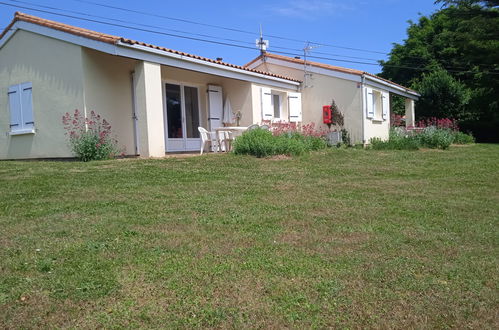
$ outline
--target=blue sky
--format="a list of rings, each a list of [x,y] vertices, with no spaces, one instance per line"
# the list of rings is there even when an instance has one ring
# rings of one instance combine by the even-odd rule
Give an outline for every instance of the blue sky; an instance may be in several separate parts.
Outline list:
[[[21,6],[17,8],[0,5],[0,27],[4,28],[11,20],[16,10],[65,23],[155,44],[211,58],[223,57],[224,61],[242,65],[260,54],[254,45],[262,24],[265,39],[270,41],[269,51],[290,53],[294,55],[302,55],[307,41],[325,44],[312,50],[310,55],[329,59],[312,59],[321,62],[378,73],[381,69],[376,65],[353,63],[347,61],[372,63],[379,59],[385,59],[393,44],[402,42],[406,36],[407,20],[416,21],[421,14],[427,15],[440,8],[431,0],[352,0],[348,1],[334,0],[307,0],[227,1],[216,0],[206,1],[187,1],[147,0],[140,1],[118,0],[99,1],[94,0],[0,0],[4,3]],[[21,7],[28,7],[101,21],[105,18],[121,21],[107,21],[110,23],[225,43],[238,45],[243,47],[235,47],[192,40],[81,20],[32,10]],[[155,16],[97,6],[91,2],[149,13]],[[193,24],[158,16],[194,21],[205,25]],[[215,25],[245,31],[239,32],[206,25]],[[59,8],[66,11],[58,11],[47,7]],[[347,49],[343,47],[361,49],[365,51]],[[281,38],[298,40],[293,41]]]

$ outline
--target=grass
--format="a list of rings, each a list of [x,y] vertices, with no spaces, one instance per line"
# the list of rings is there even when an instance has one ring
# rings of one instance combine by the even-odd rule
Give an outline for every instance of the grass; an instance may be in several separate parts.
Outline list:
[[[85,163],[37,161],[29,162],[0,162],[0,328],[103,327],[107,328],[134,327],[244,327],[439,328],[498,328],[499,145],[472,145],[443,151],[430,150],[412,151],[334,150],[291,159],[258,159],[250,156],[216,155],[180,159],[106,161]]]

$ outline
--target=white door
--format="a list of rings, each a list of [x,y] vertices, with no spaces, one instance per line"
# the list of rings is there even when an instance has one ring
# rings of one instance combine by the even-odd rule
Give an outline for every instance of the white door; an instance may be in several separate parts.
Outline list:
[[[209,121],[209,131],[215,131],[215,129],[222,126],[223,110],[223,101],[222,88],[221,86],[209,85],[208,88],[209,115],[208,119]]]
[[[165,125],[166,147],[166,152],[191,151],[195,151],[200,150],[201,143],[200,136],[198,129],[199,125],[199,99],[198,88],[190,86],[166,83],[165,88]]]

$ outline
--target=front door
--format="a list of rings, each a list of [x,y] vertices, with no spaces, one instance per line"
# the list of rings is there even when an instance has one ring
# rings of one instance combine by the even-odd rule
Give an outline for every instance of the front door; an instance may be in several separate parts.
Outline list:
[[[165,122],[166,152],[193,151],[200,150],[201,143],[198,129],[199,125],[199,101],[198,88],[184,85],[166,83],[165,87],[166,109]]]

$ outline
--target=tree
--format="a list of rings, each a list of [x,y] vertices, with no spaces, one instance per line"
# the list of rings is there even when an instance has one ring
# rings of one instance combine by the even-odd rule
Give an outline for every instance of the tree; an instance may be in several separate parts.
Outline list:
[[[423,76],[435,71],[444,70],[456,80],[470,90],[471,96],[469,102],[459,112],[460,126],[473,131],[479,140],[499,140],[499,69],[499,9],[495,8],[498,1],[452,0],[438,1],[443,4],[444,8],[427,17],[422,15],[417,23],[409,22],[407,33],[407,39],[401,44],[394,44],[388,60],[380,62],[383,68],[380,76],[414,88],[423,81]],[[416,114],[436,115],[424,108],[425,104],[421,101],[416,106]],[[455,103],[456,99],[448,102]]]
[[[499,0],[438,0],[434,2],[436,3],[434,4],[442,3],[444,7],[445,6],[455,5],[462,6],[468,6],[468,7],[476,5],[485,7],[486,8],[491,8],[499,6]]]
[[[429,73],[423,74],[421,80],[415,82],[413,86],[421,95],[418,105],[420,109],[417,114],[421,118],[435,117],[440,118],[453,118],[461,121],[473,119],[469,117],[471,115],[464,110],[471,97],[471,91],[462,83],[457,80],[444,70],[439,70]]]

